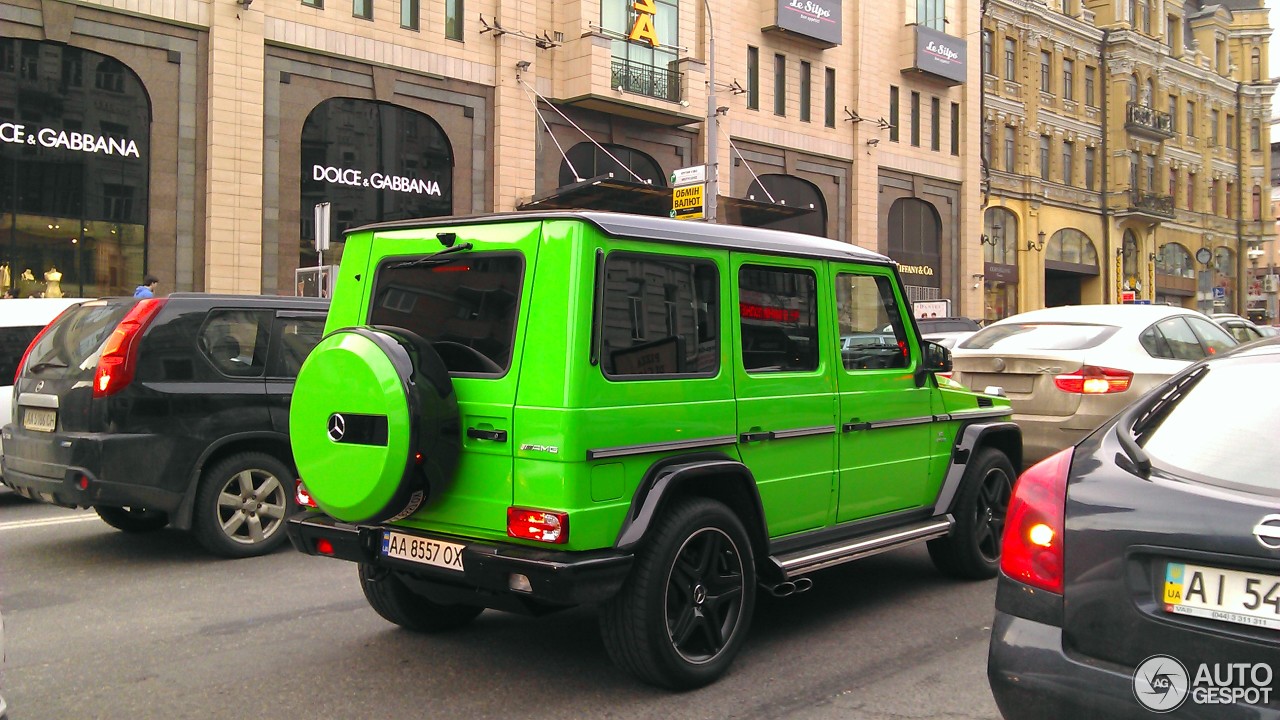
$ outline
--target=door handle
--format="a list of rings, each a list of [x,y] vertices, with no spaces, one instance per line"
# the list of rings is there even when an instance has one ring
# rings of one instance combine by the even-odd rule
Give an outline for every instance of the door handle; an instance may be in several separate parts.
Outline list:
[[[771,431],[761,431],[753,429],[751,432],[743,433],[740,437],[741,442],[754,442],[774,439],[774,433]]]
[[[842,432],[854,432],[863,430],[867,430],[871,428],[871,422],[860,422],[858,418],[852,418],[851,421],[842,425]]]
[[[486,430],[472,427],[468,427],[467,432],[467,437],[472,439],[483,440],[488,440],[498,442],[506,442],[508,433],[504,430]]]

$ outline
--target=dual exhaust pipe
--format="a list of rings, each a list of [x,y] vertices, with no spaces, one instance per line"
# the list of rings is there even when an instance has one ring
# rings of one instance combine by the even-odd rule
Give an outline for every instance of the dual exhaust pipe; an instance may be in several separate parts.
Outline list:
[[[774,596],[780,598],[802,593],[811,589],[813,585],[812,580],[806,577],[801,577],[794,580],[788,580],[774,585],[766,586],[766,589]]]

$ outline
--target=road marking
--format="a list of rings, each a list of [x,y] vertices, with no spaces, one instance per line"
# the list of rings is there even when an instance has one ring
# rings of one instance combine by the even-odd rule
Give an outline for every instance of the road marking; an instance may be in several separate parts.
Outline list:
[[[96,513],[94,514],[70,516],[0,523],[0,532],[11,530],[49,526],[90,521],[99,519]]]

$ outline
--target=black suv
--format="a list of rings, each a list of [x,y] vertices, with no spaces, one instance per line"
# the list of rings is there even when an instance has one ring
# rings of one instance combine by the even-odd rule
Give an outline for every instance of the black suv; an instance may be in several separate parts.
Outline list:
[[[284,520],[294,508],[296,475],[288,441],[289,405],[298,368],[322,334],[329,301],[320,299],[177,293],[162,299],[109,298],[84,302],[68,310],[34,339],[20,362],[15,379],[12,423],[3,427],[3,482],[30,499],[71,507],[93,507],[105,522],[125,532],[155,531],[169,525],[191,531],[210,552],[233,558],[268,553],[285,541]]]

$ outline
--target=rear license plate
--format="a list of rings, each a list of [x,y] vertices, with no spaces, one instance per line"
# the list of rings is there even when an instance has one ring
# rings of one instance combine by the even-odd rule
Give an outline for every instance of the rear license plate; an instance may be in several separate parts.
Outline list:
[[[24,408],[23,421],[23,427],[30,430],[45,432],[54,432],[56,425],[56,410],[29,408]]]
[[[1273,629],[1280,629],[1280,577],[1254,572],[1230,570],[1179,563],[1168,563],[1163,598],[1167,612]]]
[[[463,560],[464,545],[445,542],[384,530],[381,552],[382,556],[404,560],[460,572],[464,571]]]

